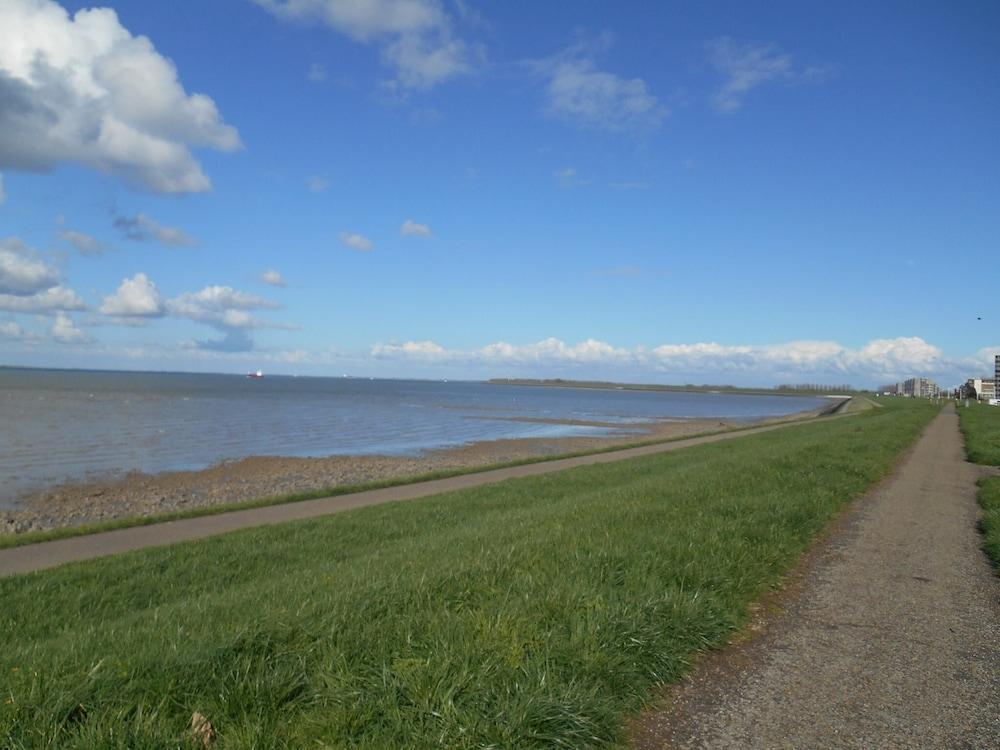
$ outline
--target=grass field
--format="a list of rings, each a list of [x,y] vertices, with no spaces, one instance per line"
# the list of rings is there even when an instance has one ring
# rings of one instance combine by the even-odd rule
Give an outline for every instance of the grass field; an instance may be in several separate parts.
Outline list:
[[[187,728],[195,710],[205,715],[217,731],[216,747],[431,747],[504,748],[617,746],[626,716],[642,707],[654,685],[681,676],[695,653],[721,644],[744,623],[747,605],[775,583],[833,517],[886,471],[938,410],[916,401],[721,443],[452,493],[417,502],[385,505],[0,580],[0,747],[147,748],[191,746]]]
[[[959,407],[961,427],[965,438],[967,454],[972,462],[1000,467],[1000,408],[974,404],[967,408]],[[1000,568],[1000,478],[985,478],[980,481],[979,500],[984,512],[981,522],[981,526],[984,536],[984,548],[996,565]]]
[[[1000,465],[1000,407],[993,407],[970,401],[970,407],[959,406],[958,410],[962,432],[965,438],[967,453],[971,462],[990,465]]]

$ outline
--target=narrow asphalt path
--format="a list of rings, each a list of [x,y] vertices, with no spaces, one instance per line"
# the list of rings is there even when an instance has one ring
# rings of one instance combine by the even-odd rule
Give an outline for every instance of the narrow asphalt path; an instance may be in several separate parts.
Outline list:
[[[413,500],[447,492],[485,485],[509,479],[540,475],[592,464],[600,464],[676,450],[696,445],[734,439],[801,424],[801,421],[790,421],[741,430],[591,455],[479,472],[453,477],[337,496],[250,509],[98,533],[0,550],[0,577],[46,569],[70,562],[96,558],[138,549],[198,539],[246,528],[277,524],[289,521],[317,517],[350,509],[395,501]]]
[[[707,658],[691,677],[666,695],[664,706],[645,715],[635,726],[633,745],[645,748],[1000,748],[1000,582],[981,548],[975,480],[990,471],[966,462],[955,409],[949,406],[934,420],[894,474],[863,500],[830,539],[809,559],[778,613],[764,617],[761,635]]]

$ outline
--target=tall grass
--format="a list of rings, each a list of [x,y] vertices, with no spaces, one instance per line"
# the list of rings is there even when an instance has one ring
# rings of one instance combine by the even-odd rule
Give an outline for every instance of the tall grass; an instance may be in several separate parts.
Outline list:
[[[519,748],[612,746],[620,742],[624,716],[642,706],[653,685],[675,679],[685,671],[694,653],[722,644],[745,620],[746,605],[775,583],[835,514],[885,472],[937,410],[916,403],[669,453],[508,482],[404,504],[392,504],[85,563],[0,581],[0,747],[159,748],[185,745],[192,712],[202,712],[218,731],[217,747],[406,747]]]
[[[984,538],[983,548],[1000,571],[1000,478],[993,477],[980,480],[978,499],[983,509],[983,513],[980,523]]]
[[[992,407],[976,402],[971,402],[969,407],[960,406],[958,410],[962,432],[965,438],[967,454],[970,460],[976,463],[992,465],[1000,465],[1000,407]]]
[[[959,411],[961,428],[965,438],[966,450],[970,460],[977,463],[1000,466],[1000,408],[974,403],[968,408],[960,407]],[[1000,568],[1000,478],[985,478],[980,481],[978,498],[983,510],[980,526],[984,536],[984,549],[996,565]]]

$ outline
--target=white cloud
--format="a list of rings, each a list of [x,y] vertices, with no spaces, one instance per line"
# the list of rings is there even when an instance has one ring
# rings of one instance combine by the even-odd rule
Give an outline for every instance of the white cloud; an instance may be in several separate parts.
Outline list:
[[[995,362],[994,357],[1000,353],[1000,344],[995,345],[982,348],[973,356],[968,359],[968,366],[974,370],[976,374],[970,373],[969,377],[975,377],[980,374],[989,377],[993,377]]]
[[[277,287],[286,287],[287,283],[281,274],[277,271],[273,269],[267,269],[259,277],[262,282]]]
[[[192,347],[199,350],[226,353],[248,352],[254,350],[254,342],[246,330],[234,329],[225,330],[223,337],[218,339],[198,340],[191,342]]]
[[[307,74],[307,78],[310,82],[317,83],[321,83],[327,80],[328,75],[324,66],[318,63],[312,63],[309,68]]]
[[[69,317],[65,313],[61,311],[57,313],[51,331],[52,338],[61,343],[70,344],[77,344],[88,343],[93,340],[86,333],[79,329]]]
[[[400,357],[416,359],[427,359],[437,361],[454,359],[461,355],[456,352],[450,352],[435,342],[428,340],[424,341],[414,341],[401,344],[388,344],[376,343],[371,350],[372,356],[378,358],[387,358]]]
[[[428,237],[432,236],[432,231],[428,225],[417,223],[407,218],[400,227],[400,234],[405,237]]]
[[[310,192],[318,193],[326,191],[331,187],[331,183],[329,180],[319,176],[314,175],[307,178],[306,185]]]
[[[902,337],[894,339],[878,339],[870,342],[857,352],[849,355],[854,361],[863,363],[868,367],[880,372],[887,373],[900,372],[908,368],[920,371],[932,371],[938,369],[945,358],[941,349],[928,343],[919,337]]]
[[[538,374],[551,369],[578,369],[580,377],[588,377],[588,372],[613,372],[623,379],[641,374],[671,373],[679,377],[693,374],[704,382],[740,382],[746,378],[797,381],[802,380],[840,382],[847,380],[872,384],[879,380],[890,380],[917,375],[954,377],[966,364],[947,358],[940,349],[917,337],[873,340],[859,349],[852,349],[831,341],[800,341],[764,346],[726,345],[710,342],[687,344],[664,344],[650,348],[639,346],[633,348],[617,347],[593,338],[571,345],[555,338],[522,345],[499,342],[472,350],[452,350],[430,340],[374,345],[371,350],[371,356],[381,359],[401,359],[424,365],[459,365],[488,371],[503,368],[517,368]]]
[[[143,273],[137,273],[134,277],[124,279],[114,293],[105,297],[98,311],[102,314],[115,317],[130,318],[146,318],[159,317],[165,315],[165,306],[155,284]]]
[[[373,243],[369,239],[358,233],[345,233],[340,234],[340,239],[343,244],[356,250],[363,252],[370,252],[373,248]]]
[[[668,114],[668,110],[650,91],[645,81],[640,78],[627,79],[616,74],[598,69],[595,54],[610,43],[606,39],[601,45],[577,44],[553,57],[533,63],[536,73],[546,79],[546,109],[549,115],[580,127],[617,132],[629,131],[638,132],[654,130],[660,126]]]
[[[86,305],[80,297],[71,289],[58,285],[29,296],[0,294],[0,309],[11,312],[48,314],[60,310],[86,310]]]
[[[716,70],[724,76],[723,84],[713,97],[713,103],[720,112],[728,113],[736,111],[742,106],[744,97],[753,89],[769,81],[787,79],[795,76],[790,55],[777,53],[772,45],[738,44],[728,37],[721,37],[708,45],[710,60]],[[813,75],[807,70],[804,77],[809,78]]]
[[[121,178],[135,186],[162,193],[183,193],[210,190],[211,184],[190,150],[202,146],[229,152],[242,147],[236,129],[224,123],[213,100],[204,94],[188,94],[180,83],[173,62],[159,54],[146,36],[134,36],[120,24],[115,11],[109,8],[82,9],[72,17],[54,0],[5,0],[0,5],[0,102],[0,167],[44,172],[63,162],[75,162]]]
[[[114,222],[114,226],[122,232],[126,238],[134,241],[145,242],[155,242],[170,246],[191,246],[197,243],[192,237],[179,228],[165,226],[143,213],[138,213],[134,217],[118,216]]]
[[[383,57],[397,69],[400,83],[406,88],[426,89],[450,78],[470,73],[473,67],[470,59],[472,52],[463,40],[438,37],[434,38],[423,35],[404,34],[383,50]]]
[[[195,293],[186,293],[168,301],[166,305],[169,312],[174,315],[209,324],[221,329],[248,329],[269,326],[266,322],[253,317],[249,311],[264,309],[276,309],[280,306],[258,296],[239,291],[227,286],[209,286]]]
[[[15,236],[0,240],[0,295],[32,295],[56,285],[59,280],[59,272],[55,267],[43,261],[36,252]]]
[[[323,24],[362,43],[372,43],[379,46],[383,60],[395,69],[398,83],[406,88],[428,88],[446,80],[470,72],[479,53],[478,49],[453,36],[452,19],[437,0],[252,0],[282,20]]]
[[[367,41],[378,36],[414,33],[419,33],[439,27],[447,21],[439,5],[431,0],[254,0],[257,4],[283,19],[302,21],[319,21],[360,41]]]
[[[64,229],[59,231],[58,235],[61,240],[73,246],[81,255],[90,256],[98,256],[103,254],[110,249],[105,243],[90,235],[70,229]]]
[[[25,331],[20,325],[12,321],[7,322],[0,322],[0,340],[29,341],[37,339],[35,335]]]

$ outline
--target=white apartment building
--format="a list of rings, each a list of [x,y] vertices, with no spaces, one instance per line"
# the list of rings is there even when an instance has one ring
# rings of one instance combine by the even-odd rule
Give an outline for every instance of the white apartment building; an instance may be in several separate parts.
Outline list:
[[[973,387],[977,395],[977,400],[987,400],[997,398],[996,391],[996,379],[982,378],[972,378],[967,381],[967,384]]]
[[[899,394],[917,398],[921,397],[926,398],[933,398],[937,396],[939,391],[939,387],[934,381],[924,378],[919,377],[909,379],[903,382],[899,391]]]

